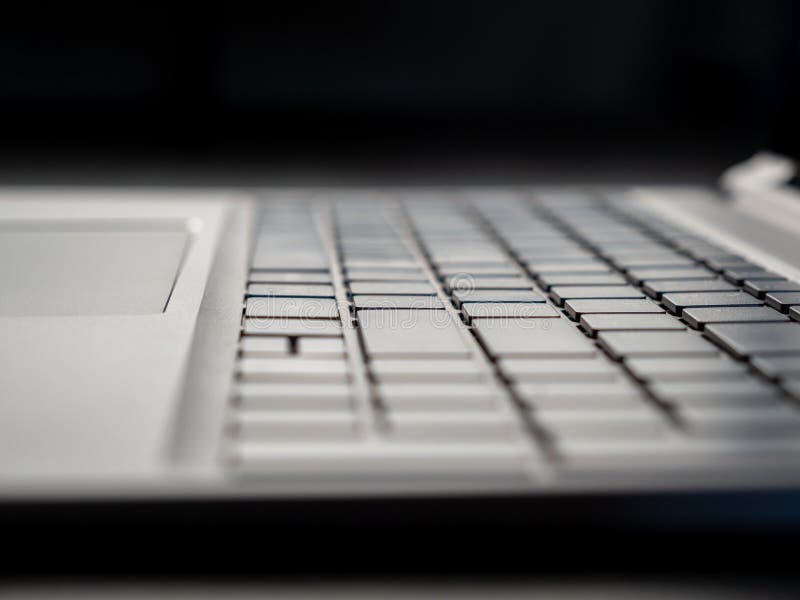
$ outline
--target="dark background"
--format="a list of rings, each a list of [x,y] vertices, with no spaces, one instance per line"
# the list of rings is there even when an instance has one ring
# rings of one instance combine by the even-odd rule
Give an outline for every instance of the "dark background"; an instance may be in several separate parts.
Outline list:
[[[0,164],[82,157],[183,161],[187,164],[244,160],[252,164],[347,164],[354,166],[401,160],[426,164],[466,157],[478,163],[504,157],[530,157],[544,164],[612,156],[618,164],[666,158],[676,165],[697,160],[728,165],[762,147],[788,149],[797,139],[784,123],[798,112],[791,95],[800,56],[800,4],[780,0],[486,2],[372,2],[198,3],[190,7],[140,3],[107,3],[104,7],[31,3],[22,8],[4,7],[0,27]]]

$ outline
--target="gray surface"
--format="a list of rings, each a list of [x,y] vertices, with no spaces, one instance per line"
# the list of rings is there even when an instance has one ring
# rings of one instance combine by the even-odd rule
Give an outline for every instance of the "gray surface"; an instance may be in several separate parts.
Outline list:
[[[0,282],[0,317],[21,316],[118,315],[155,314],[165,310],[189,238],[186,223],[163,221],[156,219],[139,223],[132,221],[72,221],[3,223],[0,229]]]

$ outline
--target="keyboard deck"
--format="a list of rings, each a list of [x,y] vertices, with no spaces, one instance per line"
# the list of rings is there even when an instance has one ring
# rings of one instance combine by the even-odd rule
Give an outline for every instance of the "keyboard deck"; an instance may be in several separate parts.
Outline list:
[[[792,472],[800,450],[800,285],[660,218],[623,198],[571,193],[537,195],[488,193],[471,195],[304,197],[262,203],[244,304],[241,338],[224,442],[224,462],[231,473],[247,478],[420,479],[489,482],[525,481],[537,485],[618,477],[626,481],[736,472]]]

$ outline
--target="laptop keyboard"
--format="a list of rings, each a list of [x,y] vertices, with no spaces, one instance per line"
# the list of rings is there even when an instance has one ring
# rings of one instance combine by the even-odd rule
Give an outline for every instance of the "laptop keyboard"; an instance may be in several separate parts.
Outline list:
[[[232,473],[254,476],[493,478],[549,481],[619,472],[653,472],[782,464],[796,460],[800,439],[800,286],[733,252],[663,220],[624,199],[575,194],[516,195],[495,193],[462,198],[431,194],[423,198],[296,198],[262,204],[244,304],[242,331],[225,440],[225,460]]]

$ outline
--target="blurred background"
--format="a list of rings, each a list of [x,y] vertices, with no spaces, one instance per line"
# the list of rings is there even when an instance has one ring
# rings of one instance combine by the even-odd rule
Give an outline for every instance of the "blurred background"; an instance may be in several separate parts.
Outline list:
[[[359,172],[387,165],[435,169],[437,165],[479,164],[503,177],[538,164],[539,172],[558,174],[562,164],[624,167],[634,177],[655,164],[668,175],[713,172],[763,147],[789,148],[796,143],[798,128],[788,131],[787,118],[797,113],[796,75],[800,64],[800,5],[790,0],[624,1],[441,1],[435,2],[197,3],[191,7],[117,2],[98,7],[59,3],[5,7],[0,22],[0,176],[7,180],[75,175],[58,165],[215,165],[235,178],[261,166],[271,172],[330,167]]]

